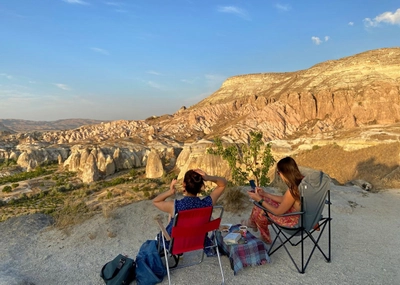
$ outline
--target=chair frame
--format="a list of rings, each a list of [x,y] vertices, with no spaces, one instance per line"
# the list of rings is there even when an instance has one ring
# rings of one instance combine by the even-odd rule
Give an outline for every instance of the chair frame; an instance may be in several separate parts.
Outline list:
[[[328,207],[328,211],[327,217],[323,217],[322,214],[320,219],[313,229],[309,230],[304,227],[304,219],[305,211],[303,207],[304,203],[304,197],[300,196],[301,202],[301,211],[274,216],[282,217],[289,216],[300,215],[300,225],[294,228],[280,225],[272,220],[269,214],[273,214],[265,208],[254,201],[253,204],[258,207],[264,210],[266,217],[271,224],[271,226],[276,235],[268,251],[270,256],[283,246],[299,273],[304,274],[311,258],[316,248],[319,250],[327,262],[331,262],[331,212],[330,191],[328,188],[325,203]],[[301,265],[296,262],[286,246],[287,242],[293,247],[300,245],[301,247],[301,259],[300,261]],[[327,226],[328,234],[328,245],[327,252],[320,247],[318,243]],[[304,251],[304,241],[309,237],[313,244],[312,249],[308,257],[305,256]],[[292,242],[293,237],[300,237],[300,240],[296,242]],[[274,248],[278,239],[282,243]],[[312,234],[319,230],[319,234],[315,237]]]
[[[210,206],[211,209],[209,222],[202,225],[201,233],[199,233],[198,229],[196,230],[199,235],[202,234],[206,237],[209,232],[212,232],[213,241],[213,245],[209,246],[204,246],[201,248],[194,250],[184,250],[181,252],[174,254],[174,238],[183,236],[179,234],[172,232],[170,236],[165,228],[160,219],[156,219],[160,228],[161,232],[164,254],[165,264],[167,271],[169,285],[171,283],[170,270],[175,269],[187,267],[199,264],[204,260],[204,249],[209,248],[215,248],[217,253],[218,260],[222,278],[222,283],[220,284],[225,284],[224,275],[221,262],[221,256],[218,247],[215,231],[219,228],[224,210],[222,206]],[[193,251],[200,250],[202,249],[201,259],[197,262],[192,263],[178,266],[179,258],[179,254]],[[179,213],[175,213],[174,220],[172,229],[177,226],[177,223],[179,223],[179,214],[183,212],[190,211],[194,211],[199,210],[205,208],[197,208],[189,210],[183,211]],[[169,266],[168,257],[169,253],[175,260],[175,265],[171,267]],[[194,229],[199,227],[199,225],[193,225],[193,227],[185,227],[185,232],[192,232]],[[219,217],[215,219],[212,219],[212,215],[215,209],[220,211]],[[165,241],[170,241],[168,250],[166,246]],[[189,234],[184,236],[187,238],[190,238]]]

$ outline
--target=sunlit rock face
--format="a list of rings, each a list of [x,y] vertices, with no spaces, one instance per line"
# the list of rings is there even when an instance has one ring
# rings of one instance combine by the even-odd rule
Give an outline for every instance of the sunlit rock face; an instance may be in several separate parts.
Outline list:
[[[154,150],[149,153],[146,165],[146,178],[159,178],[163,176],[164,172],[164,170],[162,162],[157,152],[157,151]]]
[[[264,142],[301,138],[322,134],[326,137],[330,133],[340,130],[360,129],[372,125],[390,125],[400,122],[400,48],[387,48],[369,51],[340,59],[323,62],[304,70],[282,73],[267,73],[240,75],[228,78],[217,91],[207,98],[192,106],[180,108],[174,115],[152,116],[145,120],[132,121],[122,120],[82,126],[78,128],[59,131],[11,133],[3,121],[0,129],[9,132],[0,134],[0,159],[12,159],[25,169],[31,169],[38,165],[49,162],[62,163],[68,170],[78,172],[87,181],[103,178],[121,170],[145,166],[151,162],[146,171],[148,177],[159,176],[176,168],[181,171],[180,178],[187,169],[201,167],[222,175],[226,172],[223,161],[215,162],[216,158],[206,154],[205,145],[218,135],[226,142],[242,143],[248,141],[250,131],[262,131]],[[157,153],[152,153],[151,149],[155,149]]]

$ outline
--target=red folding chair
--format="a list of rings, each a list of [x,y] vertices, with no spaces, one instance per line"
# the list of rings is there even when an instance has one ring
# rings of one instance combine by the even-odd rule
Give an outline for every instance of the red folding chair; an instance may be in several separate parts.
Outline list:
[[[171,284],[170,273],[170,268],[168,262],[168,253],[174,256],[177,256],[184,253],[198,250],[202,250],[201,261],[192,263],[185,265],[181,265],[175,268],[187,267],[201,263],[204,259],[204,248],[215,248],[217,255],[222,277],[222,284],[224,284],[224,276],[216,238],[215,231],[219,228],[224,207],[220,206],[199,208],[189,210],[181,211],[175,215],[171,235],[171,237],[167,232],[159,220],[159,223],[162,235],[162,240],[164,251],[165,263],[167,270],[169,284]],[[205,240],[209,232],[213,232],[212,246],[205,246]],[[213,209],[219,209],[220,213],[219,217],[213,220],[212,217]],[[165,241],[169,241],[169,248],[166,247]]]

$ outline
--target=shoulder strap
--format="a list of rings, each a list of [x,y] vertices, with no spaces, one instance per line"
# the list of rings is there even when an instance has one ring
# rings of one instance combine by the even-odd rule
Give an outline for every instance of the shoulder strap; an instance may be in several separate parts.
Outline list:
[[[116,268],[115,268],[114,272],[110,278],[106,278],[104,275],[104,273],[105,267],[110,263],[105,264],[102,269],[101,271],[103,279],[106,281],[108,281],[114,278],[118,273],[122,267],[125,263],[126,262],[126,258],[125,257],[121,257]]]

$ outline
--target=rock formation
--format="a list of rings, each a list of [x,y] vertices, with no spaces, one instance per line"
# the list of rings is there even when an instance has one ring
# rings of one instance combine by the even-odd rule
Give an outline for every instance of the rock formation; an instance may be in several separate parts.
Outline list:
[[[164,172],[164,170],[162,162],[156,150],[153,149],[148,155],[146,166],[146,178],[159,178],[163,176]]]
[[[155,168],[147,170],[149,176],[160,175],[160,168],[156,157],[151,154],[150,149],[156,147],[159,158],[162,162],[164,171],[169,171],[176,167],[182,170],[201,165],[207,170],[208,165],[214,165],[213,172],[224,172],[223,162],[218,162],[204,153],[204,143],[218,136],[227,142],[243,143],[248,141],[250,131],[258,130],[263,132],[265,142],[272,141],[279,142],[273,145],[282,147],[281,141],[290,138],[298,138],[330,133],[331,138],[339,130],[359,129],[378,124],[391,125],[400,121],[400,48],[387,48],[369,51],[344,58],[321,63],[304,70],[282,73],[266,73],[241,75],[228,78],[216,92],[199,103],[187,108],[183,107],[173,115],[153,116],[145,120],[104,122],[68,130],[5,134],[0,138],[0,159],[12,158],[17,160],[19,165],[26,169],[48,162],[59,162],[59,155],[69,171],[77,171],[88,181],[107,176],[124,169],[145,166],[149,160]]]

